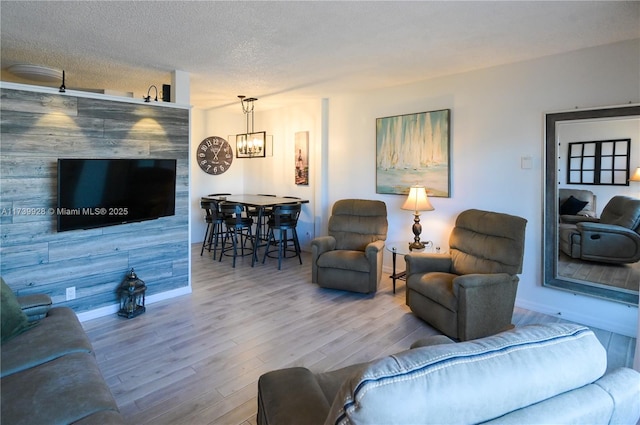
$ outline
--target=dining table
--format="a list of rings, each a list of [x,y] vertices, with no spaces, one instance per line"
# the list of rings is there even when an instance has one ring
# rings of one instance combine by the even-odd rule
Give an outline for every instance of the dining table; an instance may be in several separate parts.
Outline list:
[[[266,209],[275,207],[281,205],[296,203],[304,204],[309,202],[309,200],[295,197],[276,196],[255,194],[234,194],[230,195],[206,196],[203,198],[215,200],[221,202],[227,202],[239,204],[248,207],[255,207],[258,211],[257,222],[258,223],[254,237],[254,249],[252,265],[259,259],[257,253],[259,247],[266,246],[268,242],[260,243],[266,239],[260,234],[261,228],[260,224],[264,218]]]

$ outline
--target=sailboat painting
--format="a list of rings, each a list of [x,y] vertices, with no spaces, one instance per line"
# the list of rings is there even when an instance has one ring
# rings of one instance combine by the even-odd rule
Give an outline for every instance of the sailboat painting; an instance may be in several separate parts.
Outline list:
[[[376,119],[376,193],[387,194],[398,194],[407,195],[410,187],[417,184],[424,185],[429,196],[440,197],[450,197],[450,109],[443,109],[434,111],[381,118]]]

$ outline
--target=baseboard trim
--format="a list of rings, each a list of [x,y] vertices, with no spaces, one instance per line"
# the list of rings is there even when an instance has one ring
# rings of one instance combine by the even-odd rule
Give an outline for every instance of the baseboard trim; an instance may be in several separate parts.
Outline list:
[[[557,317],[583,325],[600,329],[635,338],[638,331],[632,324],[620,323],[609,320],[605,317],[599,317],[596,315],[590,315],[579,312],[567,310],[559,312],[559,311],[546,305],[524,300],[516,300],[516,306],[525,309]],[[631,305],[629,308],[633,308]]]
[[[149,305],[158,302],[184,295],[190,294],[192,291],[191,285],[148,296],[145,300],[145,305]],[[96,309],[79,313],[77,313],[78,319],[82,322],[118,313],[119,307],[118,303]]]

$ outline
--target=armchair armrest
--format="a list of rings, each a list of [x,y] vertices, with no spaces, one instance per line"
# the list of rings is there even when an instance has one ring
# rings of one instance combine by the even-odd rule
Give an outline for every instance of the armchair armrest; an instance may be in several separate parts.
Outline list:
[[[320,236],[315,238],[311,241],[312,259],[312,282],[317,284],[318,280],[318,271],[317,260],[323,253],[334,250],[336,246],[336,239],[332,236]]]
[[[506,273],[493,273],[491,274],[469,274],[456,277],[453,281],[453,287],[454,293],[457,297],[459,289],[472,289],[498,285],[500,285],[511,282],[515,279],[517,280],[517,276],[513,276]]]
[[[450,254],[411,253],[405,255],[406,271],[407,276],[418,273],[435,272],[443,272],[450,273],[452,263]]]
[[[379,252],[383,251],[385,245],[385,241],[381,240],[377,240],[368,244],[365,248],[365,252],[367,257],[370,258],[375,257],[377,256]]]
[[[17,299],[23,312],[27,315],[29,322],[39,320],[45,317],[52,305],[52,300],[47,294],[29,294],[31,295],[18,296]]]
[[[517,275],[512,275],[505,273],[494,273],[492,274],[470,274],[457,277],[453,280],[453,288],[454,294],[458,301],[458,318],[459,339],[464,340],[475,339],[502,331],[510,327],[519,279]]]
[[[336,239],[332,236],[321,236],[314,238],[311,242],[311,246],[314,253],[314,258],[325,252],[330,251],[335,249],[336,243]]]

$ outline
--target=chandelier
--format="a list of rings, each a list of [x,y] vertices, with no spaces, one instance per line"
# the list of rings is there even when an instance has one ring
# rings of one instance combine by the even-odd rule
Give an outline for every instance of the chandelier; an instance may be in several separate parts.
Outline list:
[[[243,95],[237,96],[240,100],[243,112],[246,117],[246,133],[238,134],[236,136],[236,158],[244,158],[265,157],[265,145],[266,133],[265,131],[257,132],[254,131],[254,102],[258,100],[257,98],[243,96]]]

